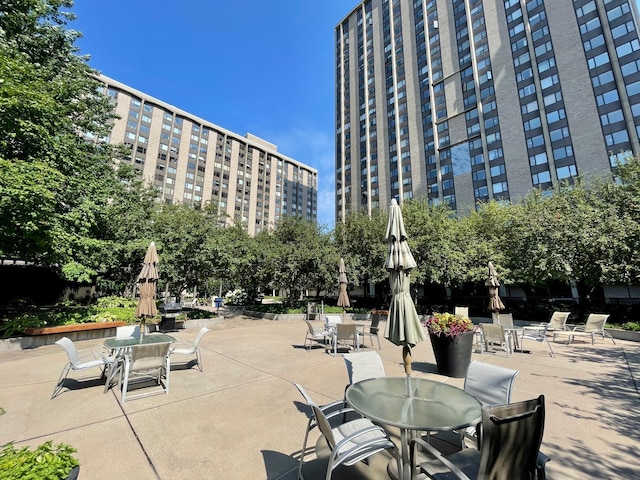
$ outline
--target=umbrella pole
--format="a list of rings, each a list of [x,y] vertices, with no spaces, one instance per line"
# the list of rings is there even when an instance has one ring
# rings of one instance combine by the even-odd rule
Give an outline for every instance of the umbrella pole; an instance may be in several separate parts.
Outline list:
[[[410,398],[412,395],[411,383],[412,361],[411,348],[407,345],[405,345],[402,352],[404,367],[407,378],[406,387],[407,385],[407,394]]]

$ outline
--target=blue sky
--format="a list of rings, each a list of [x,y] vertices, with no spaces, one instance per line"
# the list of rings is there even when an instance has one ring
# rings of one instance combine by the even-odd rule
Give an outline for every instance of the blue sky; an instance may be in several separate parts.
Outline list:
[[[335,214],[334,91],[334,27],[358,4],[358,0],[323,0],[317,3],[298,0],[193,0],[186,2],[159,0],[110,0],[106,2],[76,0],[72,11],[79,17],[68,26],[84,34],[77,43],[82,53],[90,55],[90,65],[105,75],[238,134],[251,133],[277,145],[281,153],[319,170],[318,223],[333,228]]]

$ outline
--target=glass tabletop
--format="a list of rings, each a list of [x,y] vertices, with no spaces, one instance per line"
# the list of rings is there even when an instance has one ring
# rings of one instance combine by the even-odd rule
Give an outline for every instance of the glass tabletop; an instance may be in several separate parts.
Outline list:
[[[140,337],[111,338],[105,340],[104,345],[109,348],[117,348],[134,346],[143,344],[164,343],[172,343],[176,341],[174,337],[164,334],[147,334]]]
[[[477,424],[481,421],[481,402],[474,396],[457,387],[440,382],[419,378],[411,378],[411,398],[407,394],[407,377],[382,377],[361,381],[350,386],[346,393],[346,400],[356,411],[374,421],[385,424],[413,430],[446,431],[458,429]]]

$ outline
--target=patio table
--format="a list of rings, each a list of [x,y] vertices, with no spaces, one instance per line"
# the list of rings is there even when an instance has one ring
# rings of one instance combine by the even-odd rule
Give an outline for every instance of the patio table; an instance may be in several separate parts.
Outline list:
[[[105,394],[110,387],[113,378],[117,372],[119,367],[124,360],[124,357],[130,349],[140,345],[145,345],[159,343],[173,343],[177,340],[172,336],[164,334],[146,334],[139,337],[109,338],[104,341],[104,346],[112,351],[112,354],[116,357],[114,362],[112,362],[106,375],[105,388]]]
[[[481,402],[473,395],[457,387],[441,382],[419,378],[410,378],[411,396],[407,394],[407,377],[380,377],[355,383],[346,390],[346,402],[357,412],[375,422],[400,428],[401,436],[401,470],[397,476],[403,480],[411,477],[409,461],[409,443],[417,431],[451,431],[478,424],[481,420]],[[389,474],[395,477],[393,470],[396,462],[390,462],[388,469]]]

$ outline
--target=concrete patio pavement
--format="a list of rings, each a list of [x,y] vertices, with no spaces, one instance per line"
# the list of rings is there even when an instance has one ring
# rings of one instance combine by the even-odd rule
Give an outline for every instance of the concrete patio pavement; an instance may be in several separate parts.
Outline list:
[[[65,390],[51,401],[54,384],[67,360],[64,350],[54,344],[30,350],[0,353],[0,406],[6,413],[0,416],[0,445],[12,441],[18,446],[35,446],[47,440],[72,444],[78,451],[81,479],[244,479],[295,480],[300,450],[307,421],[306,408],[292,382],[303,384],[319,404],[343,398],[347,375],[342,356],[333,357],[317,347],[308,352],[302,346],[307,324],[299,320],[270,321],[236,316],[211,329],[201,343],[204,372],[180,365],[178,356],[172,357],[170,393],[133,400],[121,407],[117,387],[105,394],[96,371],[72,372]],[[528,341],[532,354],[473,354],[474,359],[519,369],[512,401],[528,399],[543,393],[546,397],[546,421],[542,450],[553,458],[546,468],[549,480],[594,478],[619,479],[640,478],[640,461],[637,454],[640,402],[637,381],[640,374],[640,344],[618,340],[614,346],[610,339],[597,341],[595,346],[579,340],[570,346],[554,342],[555,359],[550,357],[546,345]],[[414,376],[426,377],[462,386],[463,380],[438,376],[431,347],[428,341],[413,348]],[[339,467],[333,477],[337,479],[385,479],[388,457],[382,454],[374,456],[369,466]],[[383,339],[380,352],[388,376],[402,376],[401,349]],[[325,478],[326,451],[319,449],[319,458],[312,452],[307,455],[303,471],[306,479]],[[77,342],[78,349],[101,350],[103,339]],[[175,332],[178,341],[192,340],[198,330]],[[319,435],[313,431],[309,442],[312,447]],[[391,428],[392,435],[398,444],[398,432]]]

